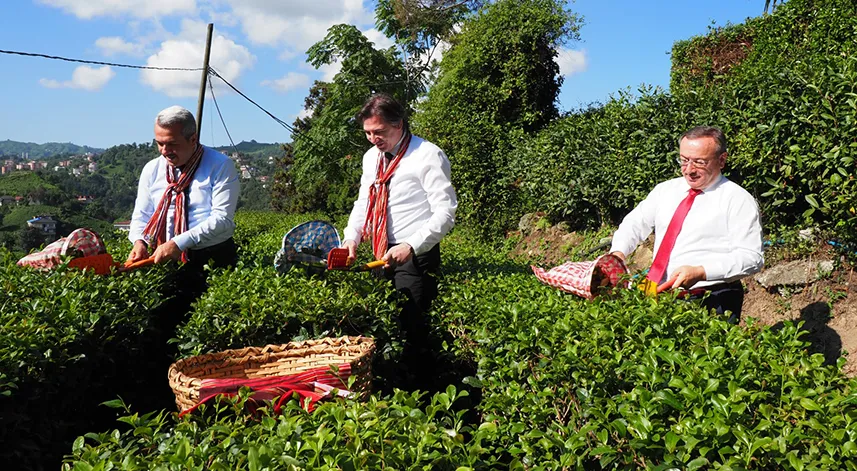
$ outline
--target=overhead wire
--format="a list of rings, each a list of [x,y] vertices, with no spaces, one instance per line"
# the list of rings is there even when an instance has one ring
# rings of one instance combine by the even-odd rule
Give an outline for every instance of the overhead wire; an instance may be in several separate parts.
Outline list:
[[[137,69],[150,70],[173,71],[202,71],[204,68],[189,68],[167,67],[143,66],[108,62],[86,60],[36,53],[23,52],[19,51],[4,50],[0,49],[0,53],[4,54],[15,55],[44,58],[48,59],[79,63],[111,66],[116,67]]]

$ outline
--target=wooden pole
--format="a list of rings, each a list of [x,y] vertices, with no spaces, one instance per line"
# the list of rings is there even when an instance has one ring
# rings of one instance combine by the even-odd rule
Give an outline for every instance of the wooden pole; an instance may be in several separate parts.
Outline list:
[[[201,138],[201,133],[203,113],[203,109],[209,68],[209,62],[213,28],[213,24],[209,22],[207,29],[207,35],[202,74],[198,98],[197,119],[197,138]]]

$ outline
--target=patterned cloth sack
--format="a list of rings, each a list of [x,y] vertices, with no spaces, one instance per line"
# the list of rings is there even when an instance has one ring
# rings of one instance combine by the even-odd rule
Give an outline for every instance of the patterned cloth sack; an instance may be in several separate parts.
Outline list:
[[[283,273],[289,271],[292,267],[299,266],[306,268],[308,273],[313,274],[325,272],[327,265],[327,257],[330,250],[340,246],[340,239],[337,230],[328,222],[316,220],[304,223],[294,227],[283,237],[282,246],[275,256],[274,265],[277,270]]]
[[[531,266],[534,273],[539,280],[548,285],[582,297],[586,299],[591,299],[598,295],[601,288],[610,288],[620,285],[622,276],[628,273],[628,269],[623,261],[615,255],[605,254],[593,261],[575,262],[568,262],[547,271],[539,267]],[[629,286],[628,282],[624,282],[625,287]]]
[[[66,237],[56,240],[40,251],[32,253],[22,258],[16,263],[20,266],[28,266],[45,270],[52,269],[60,265],[64,256],[75,258],[103,254],[107,252],[104,244],[99,236],[91,230],[81,228],[73,231]]]

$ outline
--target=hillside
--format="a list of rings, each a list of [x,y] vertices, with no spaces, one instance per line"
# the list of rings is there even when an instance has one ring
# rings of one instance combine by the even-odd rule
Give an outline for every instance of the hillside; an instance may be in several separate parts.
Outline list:
[[[6,175],[0,176],[0,195],[5,196],[38,196],[59,191],[59,189],[54,185],[45,181],[35,173],[27,171],[20,171]]]
[[[32,159],[38,159],[67,154],[102,153],[104,149],[78,145],[71,143],[62,143],[50,142],[42,144],[6,140],[0,142],[0,156],[20,156],[25,152]]]
[[[279,155],[282,151],[281,144],[277,143],[259,143],[254,140],[248,141],[242,141],[233,148],[232,146],[223,146],[215,147],[215,149],[228,155],[231,155],[237,149],[240,153],[258,157],[265,157],[273,155]]]

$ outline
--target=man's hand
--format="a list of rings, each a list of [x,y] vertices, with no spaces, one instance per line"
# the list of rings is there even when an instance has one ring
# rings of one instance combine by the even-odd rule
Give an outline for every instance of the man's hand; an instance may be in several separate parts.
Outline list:
[[[399,266],[409,261],[414,254],[413,249],[408,243],[401,243],[389,249],[381,260],[386,262],[385,268],[388,268],[392,266]]]
[[[173,240],[170,240],[165,243],[157,247],[157,248],[153,254],[155,264],[162,263],[172,260],[180,260],[181,258],[182,252]]]
[[[701,266],[693,266],[685,265],[677,268],[666,282],[658,287],[658,292],[665,290],[675,289],[680,287],[688,289],[698,282],[706,280],[706,274],[704,268]]]
[[[619,258],[623,261],[625,261],[625,254],[619,251],[616,251],[611,253],[611,255],[613,255]]]
[[[355,262],[356,258],[357,246],[358,246],[357,242],[353,240],[346,240],[341,246],[348,249],[348,255],[346,263],[348,267]]]
[[[143,260],[149,257],[148,250],[147,246],[143,240],[136,240],[128,256],[127,261],[128,263],[132,263]]]

